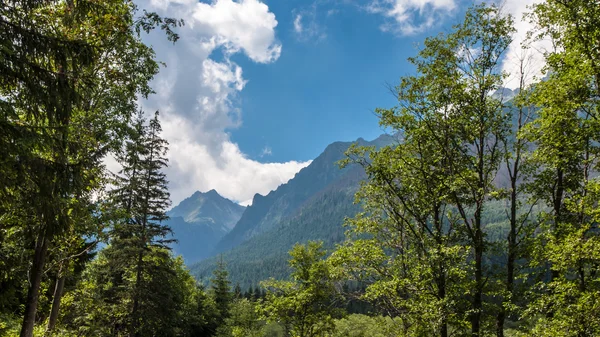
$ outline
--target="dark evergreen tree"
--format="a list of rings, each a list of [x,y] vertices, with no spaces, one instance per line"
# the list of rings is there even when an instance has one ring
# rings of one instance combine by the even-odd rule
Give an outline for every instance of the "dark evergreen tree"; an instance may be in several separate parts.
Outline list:
[[[233,297],[236,299],[241,299],[242,297],[242,293],[241,288],[239,283],[236,283],[236,286],[234,288]]]
[[[161,268],[160,264],[155,265],[145,263],[145,257],[151,252],[159,259],[168,258],[168,241],[167,236],[170,232],[170,228],[162,223],[168,218],[165,212],[170,203],[165,174],[161,170],[168,165],[165,157],[167,149],[167,142],[160,137],[161,128],[157,112],[147,126],[141,110],[131,129],[131,139],[126,144],[123,153],[119,158],[123,168],[120,173],[115,176],[115,184],[119,187],[111,192],[115,208],[121,210],[125,221],[117,223],[114,229],[112,244],[117,254],[112,257],[117,260],[124,259],[135,266],[135,279],[133,287],[133,293],[131,313],[128,324],[131,333],[139,337],[144,330],[142,318],[145,317],[144,299],[152,301],[145,297],[154,276],[159,275],[154,268]],[[146,303],[152,308],[152,303]]]
[[[214,335],[218,327],[217,320],[218,313],[215,307],[215,303],[211,297],[206,292],[203,285],[197,285],[195,299],[195,309],[193,312],[189,332],[189,336],[197,336],[201,337]]]
[[[251,284],[248,289],[245,293],[245,298],[246,298],[252,301],[256,299],[254,287]]]
[[[32,337],[35,322],[47,314],[38,312],[42,287],[48,274],[47,265],[67,257],[56,254],[63,242],[91,236],[79,226],[90,216],[89,209],[95,193],[101,188],[102,159],[118,138],[121,125],[135,113],[135,103],[139,96],[147,96],[151,91],[148,83],[158,70],[153,51],[139,40],[141,29],[149,31],[158,25],[167,30],[170,38],[177,38],[169,28],[176,23],[147,12],[136,18],[137,9],[130,1],[116,0],[97,1],[27,0],[2,1],[0,8],[0,139],[0,159],[0,219],[0,246],[8,258],[0,266],[2,292],[14,295],[1,305],[10,307],[9,314],[23,314],[21,337]],[[55,300],[57,311],[60,300],[59,295]]]
[[[218,311],[218,317],[217,321],[219,326],[223,324],[224,320],[229,316],[229,309],[232,299],[232,295],[230,283],[228,276],[228,272],[224,263],[221,259],[213,273],[213,277],[211,280],[211,295],[213,296],[217,311]]]

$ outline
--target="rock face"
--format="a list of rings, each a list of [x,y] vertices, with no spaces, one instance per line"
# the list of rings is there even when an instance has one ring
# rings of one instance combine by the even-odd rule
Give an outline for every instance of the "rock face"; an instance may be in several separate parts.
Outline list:
[[[191,196],[181,202],[166,214],[171,218],[166,222],[172,229],[174,233],[174,237],[178,242],[173,244],[173,248],[176,254],[182,255],[186,263],[192,263],[207,257],[214,248],[217,242],[235,226],[246,208],[221,196],[215,190],[211,190],[205,193],[196,192]]]

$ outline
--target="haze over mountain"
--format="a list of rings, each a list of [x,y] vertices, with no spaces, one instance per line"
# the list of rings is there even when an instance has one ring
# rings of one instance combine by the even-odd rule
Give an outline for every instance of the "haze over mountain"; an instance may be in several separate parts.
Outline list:
[[[204,193],[197,191],[191,196],[185,199],[166,214],[171,218],[166,223],[171,226],[174,233],[174,237],[178,242],[172,246],[176,254],[182,255],[187,263],[192,263],[208,256],[218,241],[235,226],[245,209],[245,207],[221,196],[214,189]]]
[[[354,204],[354,195],[362,180],[366,178],[363,168],[354,164],[340,170],[337,162],[345,157],[344,153],[353,142],[335,142],[327,147],[310,165],[303,169],[293,178],[265,196],[255,195],[252,205],[247,207],[236,226],[220,240],[212,253],[214,257],[200,262],[191,266],[192,271],[198,278],[207,278],[215,265],[216,260],[222,257],[226,264],[232,280],[246,287],[269,277],[279,278],[287,276],[288,250],[296,243],[301,243],[311,240],[323,240],[329,247],[345,238],[343,225],[345,217],[352,216],[361,208]],[[395,137],[384,135],[370,142],[360,138],[356,141],[359,145],[380,147],[395,142]]]

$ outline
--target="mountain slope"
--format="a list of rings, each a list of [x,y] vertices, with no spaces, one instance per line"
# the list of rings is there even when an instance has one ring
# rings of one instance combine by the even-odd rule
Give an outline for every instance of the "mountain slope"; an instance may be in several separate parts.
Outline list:
[[[339,169],[337,162],[344,158],[344,153],[352,142],[336,142],[331,144],[308,166],[301,170],[287,183],[280,186],[274,191],[265,196],[255,194],[252,205],[248,207],[236,225],[216,246],[214,254],[219,254],[235,247],[254,236],[267,231],[298,210],[301,205],[317,193],[343,177],[352,168]],[[370,145],[379,146],[391,143],[393,138],[387,135],[383,135],[370,143],[360,138],[356,141],[360,145]]]
[[[174,253],[183,255],[184,259],[187,263],[192,263],[208,256],[220,239],[235,226],[246,208],[219,195],[214,189],[205,193],[197,192],[166,213],[171,218],[166,222],[172,229],[174,233],[174,237],[178,242],[173,245]]]
[[[344,152],[353,143],[347,142],[337,142],[328,146],[324,152],[286,184],[265,196],[255,196],[253,205],[248,207],[234,229],[218,243],[219,256],[204,260],[191,266],[192,273],[201,279],[209,277],[217,260],[223,258],[230,273],[231,280],[235,283],[239,282],[242,287],[247,287],[269,277],[282,278],[287,277],[289,273],[287,263],[289,250],[296,243],[303,243],[309,240],[323,240],[328,248],[344,239],[344,229],[342,225],[346,217],[353,216],[361,208],[354,204],[354,195],[362,180],[366,177],[362,168],[354,165],[341,170],[336,162],[344,157]],[[370,145],[378,147],[392,143],[395,139],[386,135],[368,143],[361,138],[357,142],[361,145]]]

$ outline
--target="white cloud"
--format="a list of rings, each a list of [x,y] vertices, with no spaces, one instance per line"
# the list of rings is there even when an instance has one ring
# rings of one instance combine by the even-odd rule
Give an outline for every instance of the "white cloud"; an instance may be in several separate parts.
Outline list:
[[[260,156],[262,159],[262,157],[272,155],[272,151],[270,147],[266,146],[262,149]]]
[[[535,27],[526,19],[522,16],[531,10],[531,6],[542,1],[540,0],[506,0],[502,5],[503,10],[507,13],[512,15],[515,21],[515,27],[516,31],[513,41],[507,50],[505,59],[503,60],[502,69],[510,75],[504,85],[513,89],[519,87],[519,72],[521,60],[524,60],[525,80],[527,84],[532,82],[541,76],[541,71],[545,64],[544,53],[552,47],[551,41],[533,41],[527,49],[523,48],[523,44],[527,39],[527,33]]]
[[[317,18],[319,13],[317,12],[318,8],[318,2],[315,1],[313,4],[305,8],[299,10],[295,9],[291,12],[294,14],[293,27],[297,38],[302,41],[318,42],[324,40],[327,36],[324,26],[318,23]]]
[[[265,194],[291,178],[310,162],[262,163],[248,158],[230,138],[228,131],[241,125],[242,119],[238,94],[246,84],[241,67],[229,59],[233,53],[243,53],[253,61],[261,63],[271,63],[279,58],[282,46],[276,39],[275,30],[278,22],[265,4],[257,0],[215,0],[209,4],[191,0],[137,0],[137,4],[142,8],[157,12],[161,15],[185,19],[185,26],[177,30],[181,38],[176,44],[169,43],[162,32],[156,31],[144,37],[145,42],[152,45],[159,59],[167,64],[153,82],[153,87],[157,93],[141,103],[147,111],[160,110],[164,137],[170,142],[168,176],[172,202],[176,204],[197,190],[204,191],[215,189],[224,196],[236,201],[248,201],[257,193]],[[211,56],[218,49],[222,50],[224,56],[220,59]]]
[[[273,13],[269,12],[267,5],[257,0],[243,0],[236,2],[229,0],[217,0],[210,4],[197,2],[192,16],[194,24],[207,29],[209,34],[224,39],[229,52],[236,52],[242,49],[254,61],[265,63],[271,62],[277,59],[281,52],[281,44],[274,43],[275,33],[274,28],[278,24]]]
[[[176,139],[170,146],[169,156],[177,160],[171,164],[167,173],[171,180],[171,190],[180,192],[176,199],[180,199],[199,189],[203,191],[214,188],[222,195],[237,201],[250,201],[255,193],[266,194],[279,185],[288,181],[302,168],[306,166],[311,162],[262,163],[248,158],[242,153],[237,145],[229,141],[220,142],[216,155],[205,145],[194,141],[192,135],[196,129],[187,123],[178,116],[172,115],[163,119],[165,131],[164,135],[168,139]]]
[[[388,19],[381,27],[382,30],[403,35],[410,35],[423,32],[440,24],[453,15],[461,3],[461,0],[370,0],[365,8],[369,12],[382,15]],[[491,0],[500,5],[505,13],[512,15],[515,21],[515,27],[516,31],[513,42],[508,49],[505,58],[502,63],[502,69],[510,75],[504,85],[512,89],[518,87],[521,60],[524,60],[526,83],[531,83],[540,77],[541,71],[545,64],[543,53],[553,47],[549,41],[533,41],[526,50],[522,45],[527,39],[526,35],[533,27],[528,21],[523,18],[524,14],[530,11],[531,6],[543,0]],[[462,5],[467,5],[463,0]]]
[[[422,32],[440,23],[443,18],[451,15],[456,7],[455,0],[372,0],[366,7],[367,11],[373,13],[380,14],[388,18],[387,22],[381,25],[381,29],[385,31],[389,31],[403,35],[411,35]]]
[[[294,29],[296,33],[301,34],[303,30],[302,21],[301,23],[302,17],[302,15],[301,14],[297,14],[294,20]]]

